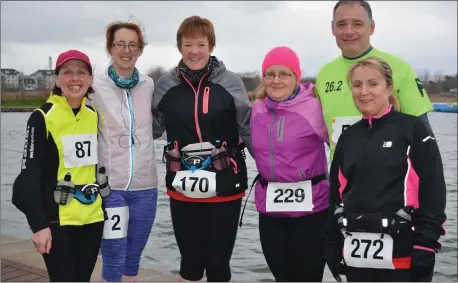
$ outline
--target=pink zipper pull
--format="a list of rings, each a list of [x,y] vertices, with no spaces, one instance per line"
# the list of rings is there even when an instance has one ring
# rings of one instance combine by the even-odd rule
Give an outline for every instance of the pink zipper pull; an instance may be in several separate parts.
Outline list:
[[[209,99],[210,89],[208,86],[204,88],[203,99],[203,113],[206,114],[208,113],[208,105]]]

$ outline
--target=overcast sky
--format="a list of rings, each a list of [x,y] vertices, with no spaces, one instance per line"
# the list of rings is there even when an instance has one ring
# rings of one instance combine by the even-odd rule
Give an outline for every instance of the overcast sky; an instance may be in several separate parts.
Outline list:
[[[315,75],[323,65],[340,54],[331,31],[332,9],[337,1],[315,2],[195,2],[191,1],[181,2],[126,2],[122,1],[102,2],[51,2],[1,1],[1,68],[13,68],[28,75],[39,69],[47,68],[49,55],[53,60],[53,66],[59,53],[69,49],[80,49],[89,55],[98,73],[110,63],[104,47],[105,28],[111,21],[133,19],[142,24],[148,44],[136,66],[144,73],[152,66],[160,65],[169,68],[176,65],[181,57],[175,45],[176,32],[183,19],[194,14],[209,18],[214,24],[216,32],[216,47],[213,54],[223,61],[228,68],[236,72],[259,70],[265,53],[274,46],[287,45],[294,49],[299,55],[304,76]],[[431,72],[440,71],[444,74],[455,74],[457,70],[457,1],[429,2],[420,1],[405,2],[370,1],[376,26],[371,42],[374,47],[400,56],[409,62],[418,73],[428,68]]]

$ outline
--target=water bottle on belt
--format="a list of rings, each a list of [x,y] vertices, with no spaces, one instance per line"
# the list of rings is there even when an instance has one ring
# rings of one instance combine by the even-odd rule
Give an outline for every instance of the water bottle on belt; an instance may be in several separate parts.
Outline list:
[[[106,170],[105,166],[102,165],[99,170],[98,174],[97,175],[97,184],[99,185],[98,189],[101,196],[104,197],[105,197],[111,194],[111,189],[108,183],[108,178],[106,174]]]
[[[167,171],[172,172],[178,172],[181,168],[181,154],[178,148],[178,145],[176,141],[175,141],[173,145],[170,141],[167,145],[166,152],[168,156],[167,158],[166,156],[167,164]]]
[[[214,148],[212,150],[212,155],[211,153],[213,166],[216,170],[221,170],[225,169],[229,167],[229,157],[227,152],[226,143],[226,142],[221,143],[220,140],[216,140],[216,144]]]
[[[76,191],[74,183],[71,180],[71,174],[67,173],[64,178],[64,179],[59,181],[56,186],[54,190],[54,198],[55,202],[61,205],[65,205],[71,202]]]

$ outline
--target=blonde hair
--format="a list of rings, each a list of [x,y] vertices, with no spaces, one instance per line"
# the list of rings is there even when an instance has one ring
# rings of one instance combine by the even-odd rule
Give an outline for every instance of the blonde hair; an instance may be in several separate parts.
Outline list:
[[[256,88],[255,93],[256,98],[260,100],[264,100],[267,96],[267,91],[266,93],[264,80],[265,79],[261,78],[259,86]]]
[[[387,62],[377,57],[368,57],[354,64],[350,69],[347,76],[348,82],[351,87],[351,81],[353,73],[356,68],[365,66],[367,67],[371,67],[379,71],[383,76],[388,87],[392,87],[393,91],[389,98],[389,103],[393,105],[394,108],[398,111],[400,111],[400,104],[398,99],[395,95],[394,84],[393,86],[392,70]]]

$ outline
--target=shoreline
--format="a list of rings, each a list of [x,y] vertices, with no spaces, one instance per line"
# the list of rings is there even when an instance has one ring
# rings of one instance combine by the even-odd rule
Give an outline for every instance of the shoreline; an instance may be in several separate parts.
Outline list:
[[[2,261],[11,261],[13,264],[18,263],[27,267],[31,267],[47,274],[46,266],[42,255],[37,252],[30,239],[22,239],[2,234],[1,235],[1,257]],[[177,277],[166,273],[151,269],[140,268],[137,281],[158,282],[176,282]],[[102,262],[101,256],[99,255],[97,262],[91,277],[91,282],[100,282]],[[35,274],[34,272],[30,272]]]
[[[1,107],[1,112],[32,112],[39,107],[39,106],[37,107]]]
[[[1,112],[15,112],[19,113],[24,112],[32,112],[36,109],[40,107],[40,106],[33,107],[27,106],[22,107],[20,106],[16,106],[18,107],[10,106],[12,107],[6,106],[7,107],[2,106],[1,108]],[[456,104],[458,102],[457,101],[456,97],[438,97],[432,96],[431,98],[430,96],[431,103],[452,103]]]

